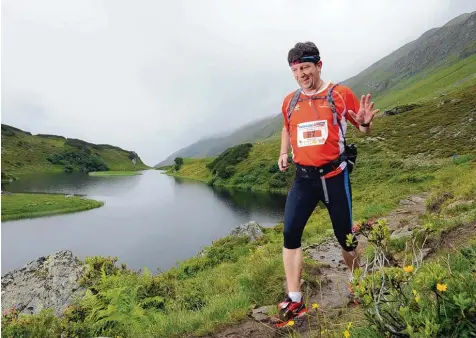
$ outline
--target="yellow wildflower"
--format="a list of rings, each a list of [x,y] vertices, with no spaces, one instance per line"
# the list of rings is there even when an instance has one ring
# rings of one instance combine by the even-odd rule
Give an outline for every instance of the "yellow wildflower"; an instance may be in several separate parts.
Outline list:
[[[447,291],[447,285],[443,283],[444,284],[437,283],[437,287],[436,285],[438,291],[443,292]]]
[[[312,306],[313,309],[318,309],[319,308],[319,304],[317,303],[313,303]]]
[[[408,273],[410,273],[414,271],[414,267],[411,265],[410,265],[403,267],[403,270]]]
[[[296,323],[292,320],[291,320],[288,322],[288,326],[292,326]]]
[[[350,338],[350,336],[351,336],[349,331],[347,330],[345,330],[344,333],[343,332],[345,338]]]

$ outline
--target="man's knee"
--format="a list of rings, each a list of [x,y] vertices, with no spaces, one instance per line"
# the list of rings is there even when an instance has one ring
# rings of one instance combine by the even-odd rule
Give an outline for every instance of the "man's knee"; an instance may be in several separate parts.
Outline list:
[[[301,233],[302,232],[291,229],[285,229],[283,233],[284,241],[284,247],[287,249],[296,249],[300,247],[301,247]]]

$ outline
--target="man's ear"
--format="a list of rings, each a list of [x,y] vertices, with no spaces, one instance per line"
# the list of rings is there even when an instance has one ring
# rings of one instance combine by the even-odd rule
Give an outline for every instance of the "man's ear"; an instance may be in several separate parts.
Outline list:
[[[319,69],[320,71],[322,68],[322,61],[321,60],[319,61],[318,62],[316,65]]]

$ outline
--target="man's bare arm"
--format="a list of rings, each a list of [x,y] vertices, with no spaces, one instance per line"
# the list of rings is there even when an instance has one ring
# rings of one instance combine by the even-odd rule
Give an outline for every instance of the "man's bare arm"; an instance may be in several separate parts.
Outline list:
[[[281,148],[280,155],[283,154],[287,154],[290,146],[290,140],[288,132],[285,126],[282,130],[281,141]]]

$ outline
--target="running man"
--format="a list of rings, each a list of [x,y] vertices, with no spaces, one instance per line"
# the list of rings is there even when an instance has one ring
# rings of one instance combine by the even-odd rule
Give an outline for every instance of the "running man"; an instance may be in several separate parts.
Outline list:
[[[300,279],[303,257],[301,243],[303,229],[319,201],[323,202],[328,211],[335,235],[342,249],[343,258],[351,273],[360,264],[356,250],[358,243],[355,237],[351,246],[346,243],[347,235],[352,233],[352,203],[351,186],[349,178],[349,162],[344,158],[346,146],[345,136],[349,122],[364,133],[370,133],[373,117],[379,110],[373,110],[374,103],[370,101],[370,94],[362,96],[360,102],[352,91],[345,86],[324,81],[321,77],[322,62],[318,48],[311,42],[299,42],[288,53],[288,63],[299,86],[298,90],[287,95],[282,104],[284,126],[282,130],[281,149],[278,164],[281,171],[288,170],[288,149],[292,149],[293,161],[296,165],[296,177],[288,194],[285,208],[283,260],[288,288],[287,298],[279,304],[281,314],[287,319],[291,319],[307,311],[300,290]],[[328,101],[329,94],[333,101]]]

